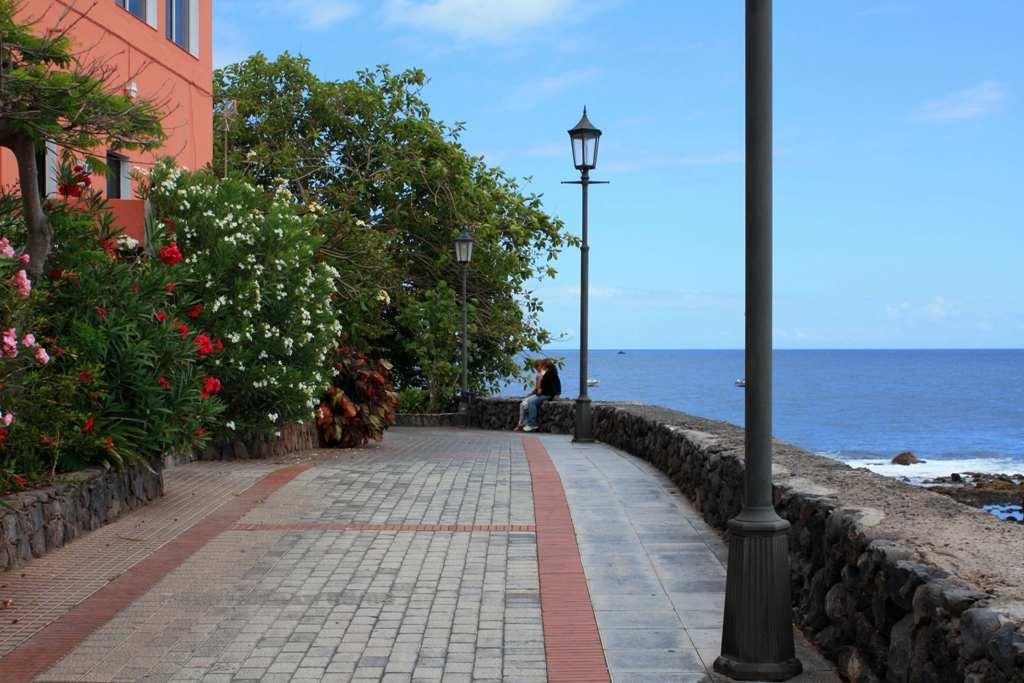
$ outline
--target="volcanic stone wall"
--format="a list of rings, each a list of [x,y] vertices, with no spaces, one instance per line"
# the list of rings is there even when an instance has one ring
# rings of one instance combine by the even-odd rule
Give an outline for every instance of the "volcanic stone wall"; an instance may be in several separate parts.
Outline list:
[[[851,681],[1024,681],[1024,631],[1018,611],[990,606],[997,597],[980,591],[939,568],[917,560],[922,554],[904,541],[881,538],[870,531],[872,511],[844,505],[809,475],[776,477],[774,496],[777,512],[791,523],[790,544],[794,622],[835,662],[842,676]],[[726,521],[739,512],[742,502],[744,467],[742,431],[735,427],[652,406],[594,403],[594,437],[651,462],[669,476],[713,525],[724,531]],[[481,399],[470,409],[474,426],[490,429],[511,429],[518,421],[518,399]],[[545,403],[541,408],[540,432],[571,433],[573,424],[573,402],[564,400]],[[789,465],[844,475],[841,470],[855,471],[842,464],[786,446]]]
[[[302,423],[287,423],[280,428],[280,436],[256,435],[240,435],[233,439],[220,439],[212,443],[203,451],[196,453],[199,460],[261,459],[277,457],[300,451],[319,448],[319,436],[315,422],[309,421]]]
[[[32,559],[63,546],[79,536],[113,521],[125,512],[138,508],[163,495],[163,482],[159,467],[156,463],[152,469],[137,464],[118,470],[89,469],[76,473],[72,481],[44,489],[4,497],[3,501],[10,507],[0,508],[0,570],[7,570],[23,566]]]

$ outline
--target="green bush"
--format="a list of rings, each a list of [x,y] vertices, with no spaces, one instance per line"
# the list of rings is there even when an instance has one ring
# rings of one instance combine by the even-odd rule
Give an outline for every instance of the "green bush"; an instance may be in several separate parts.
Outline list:
[[[150,225],[149,248],[167,260],[181,259],[173,299],[183,319],[214,352],[204,357],[204,369],[220,379],[225,406],[223,429],[249,433],[274,431],[282,422],[308,419],[333,375],[327,357],[341,332],[332,301],[334,269],[317,261],[319,243],[312,216],[299,214],[286,189],[270,195],[239,179],[219,179],[206,172],[186,173],[166,162],[162,162],[153,169],[144,192],[153,203],[155,221]]]
[[[391,364],[382,360],[370,361],[366,355],[345,347],[336,349],[334,356],[335,377],[316,411],[316,417],[322,441],[327,446],[351,447],[363,445],[371,439],[380,441],[386,428],[394,422],[398,396],[390,382]]]
[[[398,413],[405,414],[424,413],[429,411],[429,394],[424,390],[417,387],[409,387],[398,392]]]

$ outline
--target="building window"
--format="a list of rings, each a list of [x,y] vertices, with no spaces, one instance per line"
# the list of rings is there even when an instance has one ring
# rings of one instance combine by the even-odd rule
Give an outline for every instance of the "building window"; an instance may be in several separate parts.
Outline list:
[[[118,5],[130,12],[141,20],[146,21],[148,20],[147,6],[148,6],[147,0],[116,0]]]
[[[106,194],[108,199],[129,199],[131,194],[131,165],[128,159],[109,150],[106,157],[107,175],[107,189]]]
[[[190,50],[190,13],[189,0],[167,0],[167,38],[186,50]]]

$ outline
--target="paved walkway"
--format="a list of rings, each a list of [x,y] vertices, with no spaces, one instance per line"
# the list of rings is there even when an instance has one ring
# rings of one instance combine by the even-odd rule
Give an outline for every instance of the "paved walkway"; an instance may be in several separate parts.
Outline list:
[[[0,617],[0,681],[523,681],[713,681],[710,666],[718,653],[725,574],[723,545],[666,478],[642,461],[601,444],[574,445],[564,436],[522,436],[510,433],[395,428],[377,447],[347,451],[316,451],[286,462],[196,463],[166,471],[166,498],[15,572],[0,575],[0,597],[15,601]],[[828,665],[799,639],[798,652],[807,670],[799,681],[838,681]]]

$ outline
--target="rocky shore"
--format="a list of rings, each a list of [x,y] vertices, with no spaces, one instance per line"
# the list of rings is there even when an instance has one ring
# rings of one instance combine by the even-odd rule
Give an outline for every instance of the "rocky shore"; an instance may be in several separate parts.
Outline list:
[[[983,509],[1004,519],[1015,521],[1024,521],[1024,474],[999,474],[967,472],[926,480],[923,485],[933,491],[950,497],[959,502]]]

